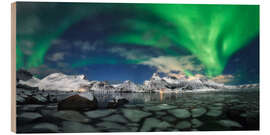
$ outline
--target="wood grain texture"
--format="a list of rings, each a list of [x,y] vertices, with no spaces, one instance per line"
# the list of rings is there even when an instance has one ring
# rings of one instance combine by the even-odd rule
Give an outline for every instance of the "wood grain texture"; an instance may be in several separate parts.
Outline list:
[[[16,132],[16,3],[12,3],[11,6],[11,69],[11,103],[11,130],[14,132]]]

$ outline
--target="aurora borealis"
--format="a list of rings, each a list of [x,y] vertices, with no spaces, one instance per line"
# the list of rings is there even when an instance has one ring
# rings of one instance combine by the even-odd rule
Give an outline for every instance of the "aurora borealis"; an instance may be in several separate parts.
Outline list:
[[[240,51],[251,46],[259,46],[258,40],[259,36],[259,5],[207,5],[161,4],[133,4],[63,3],[45,3],[17,2],[17,45],[16,49],[17,69],[24,68],[37,73],[45,72],[44,70],[52,72],[62,72],[82,74],[86,74],[89,79],[97,79],[122,80],[129,79],[140,82],[150,76],[153,72],[157,71],[166,72],[179,71],[188,76],[192,76],[199,74],[212,78],[228,74],[238,77],[239,82],[252,80],[258,83],[258,78],[259,68],[253,65],[258,65],[259,58],[243,63],[246,68],[245,72],[241,72],[241,66],[226,65],[232,62],[232,58],[241,60],[245,57],[245,53],[251,51]],[[254,52],[250,57],[257,56],[259,52]],[[248,70],[253,70],[251,75]],[[103,71],[105,75],[100,75]]]

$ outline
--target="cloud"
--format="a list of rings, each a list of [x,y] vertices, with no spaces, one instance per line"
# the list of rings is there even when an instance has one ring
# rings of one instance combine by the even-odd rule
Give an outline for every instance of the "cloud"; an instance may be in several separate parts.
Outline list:
[[[33,16],[29,16],[24,19],[19,20],[23,22],[19,23],[22,25],[18,25],[17,28],[17,33],[20,34],[25,35],[29,35],[37,33],[39,31],[40,31],[42,24],[39,17],[35,16],[37,15],[31,15]]]
[[[41,65],[37,67],[35,67],[28,69],[28,71],[35,75],[38,75],[40,77],[44,77],[52,73],[60,72],[59,71],[59,70],[52,68],[47,65]]]
[[[234,81],[235,77],[234,76],[229,74],[230,75],[220,75],[215,77],[210,80],[212,80],[219,83],[229,83],[233,81]]]
[[[47,58],[51,61],[59,61],[64,59],[65,53],[61,52],[56,52],[58,53],[55,53],[49,57]]]
[[[145,51],[144,51],[141,49],[132,49],[120,47],[113,47],[115,48],[111,48],[109,51],[109,52],[119,54],[121,56],[127,58],[125,59],[133,60],[137,60],[148,59],[154,56],[149,55],[149,53]]]
[[[43,64],[39,66],[30,68],[28,69],[26,69],[34,75],[38,75],[39,78],[42,78],[50,74],[55,73],[73,74],[74,74],[74,71],[69,68],[68,65],[69,64],[61,63],[59,64],[61,65],[56,65],[58,66],[54,67],[47,65]],[[65,67],[60,67],[62,66],[67,66]]]
[[[30,40],[22,40],[19,44],[20,47],[22,52],[23,52],[24,55],[30,56],[33,52],[34,42]]]
[[[203,71],[204,67],[203,65],[197,62],[198,61],[196,57],[192,55],[178,56],[166,56],[165,57],[164,52],[150,48],[150,50],[145,48],[136,48],[136,49],[120,47],[114,47],[109,50],[111,53],[115,53],[129,60],[137,60],[139,65],[140,64],[151,66],[159,70],[157,71],[160,72],[169,73],[173,76],[178,77],[186,77],[185,75],[186,71],[192,72],[192,71],[196,72],[200,72]]]
[[[57,62],[57,66],[61,68],[66,68],[70,65],[67,63],[61,62]]]
[[[178,78],[178,79],[185,78],[189,80],[200,79],[208,79],[208,77],[202,74],[198,74],[200,73],[191,76],[187,76],[182,72],[171,72],[167,74],[170,76],[172,76]],[[218,83],[227,84],[235,81],[236,79],[236,77],[232,75],[228,74],[230,75],[219,75],[210,79],[211,80]]]
[[[203,79],[207,79],[208,78],[204,75],[200,74],[196,74],[192,76],[191,76],[188,77],[188,80]]]
[[[170,76],[172,76],[178,78],[178,79],[185,78],[189,80],[202,79],[207,79],[208,81],[208,77],[202,74],[197,74],[190,76],[186,76],[183,72],[175,73],[170,72],[170,73],[167,74]],[[230,83],[235,81],[236,77],[235,79],[235,76],[231,75],[219,75],[210,79],[211,80],[218,83],[226,84],[230,84]]]
[[[178,71],[185,72],[186,70],[191,71],[199,72],[200,71],[205,67],[201,64],[199,64],[195,63],[196,57],[191,55],[189,56],[162,56],[150,58],[150,59],[141,63],[142,64],[143,64],[155,67],[157,68],[159,72],[163,72],[168,73],[172,71]]]
[[[81,48],[82,51],[86,52],[91,51],[95,51],[96,50],[98,45],[103,43],[99,41],[95,41],[91,43],[89,41],[85,41],[79,40],[77,41],[76,41],[72,44],[74,44],[74,46]]]
[[[177,73],[173,72],[168,73],[169,76],[175,77],[179,79],[183,78],[187,78],[187,75],[186,77],[185,73],[178,71]]]

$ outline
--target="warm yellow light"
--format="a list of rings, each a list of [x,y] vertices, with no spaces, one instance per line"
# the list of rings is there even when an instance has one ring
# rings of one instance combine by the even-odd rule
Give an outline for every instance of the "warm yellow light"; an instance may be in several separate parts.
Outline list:
[[[163,99],[164,89],[161,89],[160,92],[160,99],[162,102]]]
[[[84,88],[80,88],[77,90],[76,91],[80,92],[84,92],[88,91]]]

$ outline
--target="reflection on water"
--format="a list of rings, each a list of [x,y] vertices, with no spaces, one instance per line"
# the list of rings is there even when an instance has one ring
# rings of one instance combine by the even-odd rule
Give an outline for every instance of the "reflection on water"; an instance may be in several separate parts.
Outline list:
[[[106,91],[100,92],[94,92],[94,96],[97,98],[99,105],[101,108],[106,106],[106,103],[112,99],[122,97],[120,98],[125,98],[129,100],[129,104],[159,104],[163,103],[170,104],[177,104],[181,102],[191,102],[194,100],[199,101],[203,103],[208,103],[217,101],[217,102],[221,101],[234,99],[236,98],[243,101],[248,102],[259,102],[259,93],[258,89],[249,89],[241,90],[237,89],[239,90],[227,90],[205,91],[194,91],[190,92],[190,91],[175,93],[166,93],[162,90],[158,93],[117,93]]]
[[[160,100],[162,103],[163,99],[164,89],[161,89],[160,92]]]

